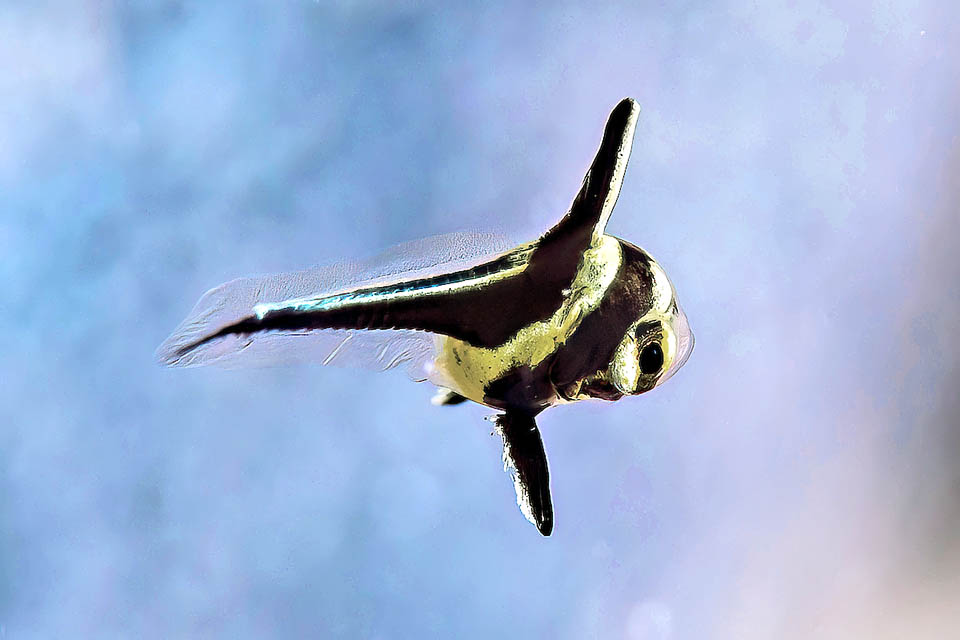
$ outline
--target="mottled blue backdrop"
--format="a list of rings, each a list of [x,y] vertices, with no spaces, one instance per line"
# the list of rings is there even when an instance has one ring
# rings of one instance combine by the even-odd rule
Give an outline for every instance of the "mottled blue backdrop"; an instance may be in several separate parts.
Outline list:
[[[935,0],[594,3],[228,2],[86,0],[0,4],[0,637],[445,638],[943,638],[956,628],[960,580],[960,354],[960,139],[960,8]],[[608,109],[629,94],[643,106],[633,158],[609,231],[647,248],[671,273],[698,340],[686,369],[645,397],[552,410],[541,421],[552,467],[557,526],[545,540],[520,515],[482,407],[433,408],[429,389],[401,375],[331,369],[163,370],[152,352],[207,288],[238,275],[300,268],[440,232],[482,228],[532,238],[562,215],[593,155]]]

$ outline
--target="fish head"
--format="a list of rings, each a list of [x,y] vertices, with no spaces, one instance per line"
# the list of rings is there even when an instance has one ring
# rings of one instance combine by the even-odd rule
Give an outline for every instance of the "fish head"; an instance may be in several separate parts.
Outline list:
[[[621,240],[624,250],[624,271],[627,275],[627,287],[624,296],[633,319],[613,353],[606,377],[615,389],[624,395],[637,395],[655,388],[673,376],[687,361],[694,347],[694,337],[686,315],[678,302],[674,286],[661,266],[647,252]]]

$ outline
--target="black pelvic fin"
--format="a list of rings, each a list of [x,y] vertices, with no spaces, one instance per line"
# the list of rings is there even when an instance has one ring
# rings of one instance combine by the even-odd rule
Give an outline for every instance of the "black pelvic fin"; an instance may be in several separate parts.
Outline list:
[[[451,406],[460,404],[468,400],[467,398],[449,389],[444,388],[440,388],[431,400],[431,403],[436,406]]]
[[[537,527],[542,535],[549,536],[553,529],[553,509],[550,491],[548,465],[539,430],[532,415],[508,412],[495,417],[496,429],[503,439],[503,459],[505,467],[513,476],[518,505],[526,518]]]
[[[594,160],[585,176],[580,190],[574,199],[566,216],[549,232],[548,236],[587,231],[591,237],[602,235],[611,213],[617,201],[632,147],[635,130],[640,109],[636,101],[631,98],[625,98],[613,109],[608,118],[600,146]]]

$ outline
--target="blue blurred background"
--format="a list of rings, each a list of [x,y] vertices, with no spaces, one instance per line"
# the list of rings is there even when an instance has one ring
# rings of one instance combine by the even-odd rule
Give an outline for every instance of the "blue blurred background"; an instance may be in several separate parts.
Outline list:
[[[203,2],[0,2],[0,634],[8,637],[719,638],[942,638],[955,631],[960,582],[960,432],[959,205],[960,11],[953,3],[918,0],[633,3],[626,5],[338,1]],[[207,288],[238,275],[302,268],[436,233],[481,228],[531,239],[562,215],[593,156],[608,109],[629,94],[643,106],[632,161],[609,231],[649,249],[670,272],[697,337],[696,351],[678,376],[645,397],[552,410],[541,419],[552,468],[557,527],[545,540],[520,515],[483,407],[431,408],[429,387],[389,374],[308,367],[243,371],[161,369],[152,352]]]

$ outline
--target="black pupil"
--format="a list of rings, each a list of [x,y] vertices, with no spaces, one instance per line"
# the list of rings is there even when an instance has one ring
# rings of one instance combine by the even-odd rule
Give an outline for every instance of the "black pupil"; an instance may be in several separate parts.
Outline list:
[[[663,364],[663,353],[658,343],[652,343],[644,347],[640,355],[640,365],[641,371],[645,374],[653,374],[659,371]]]

